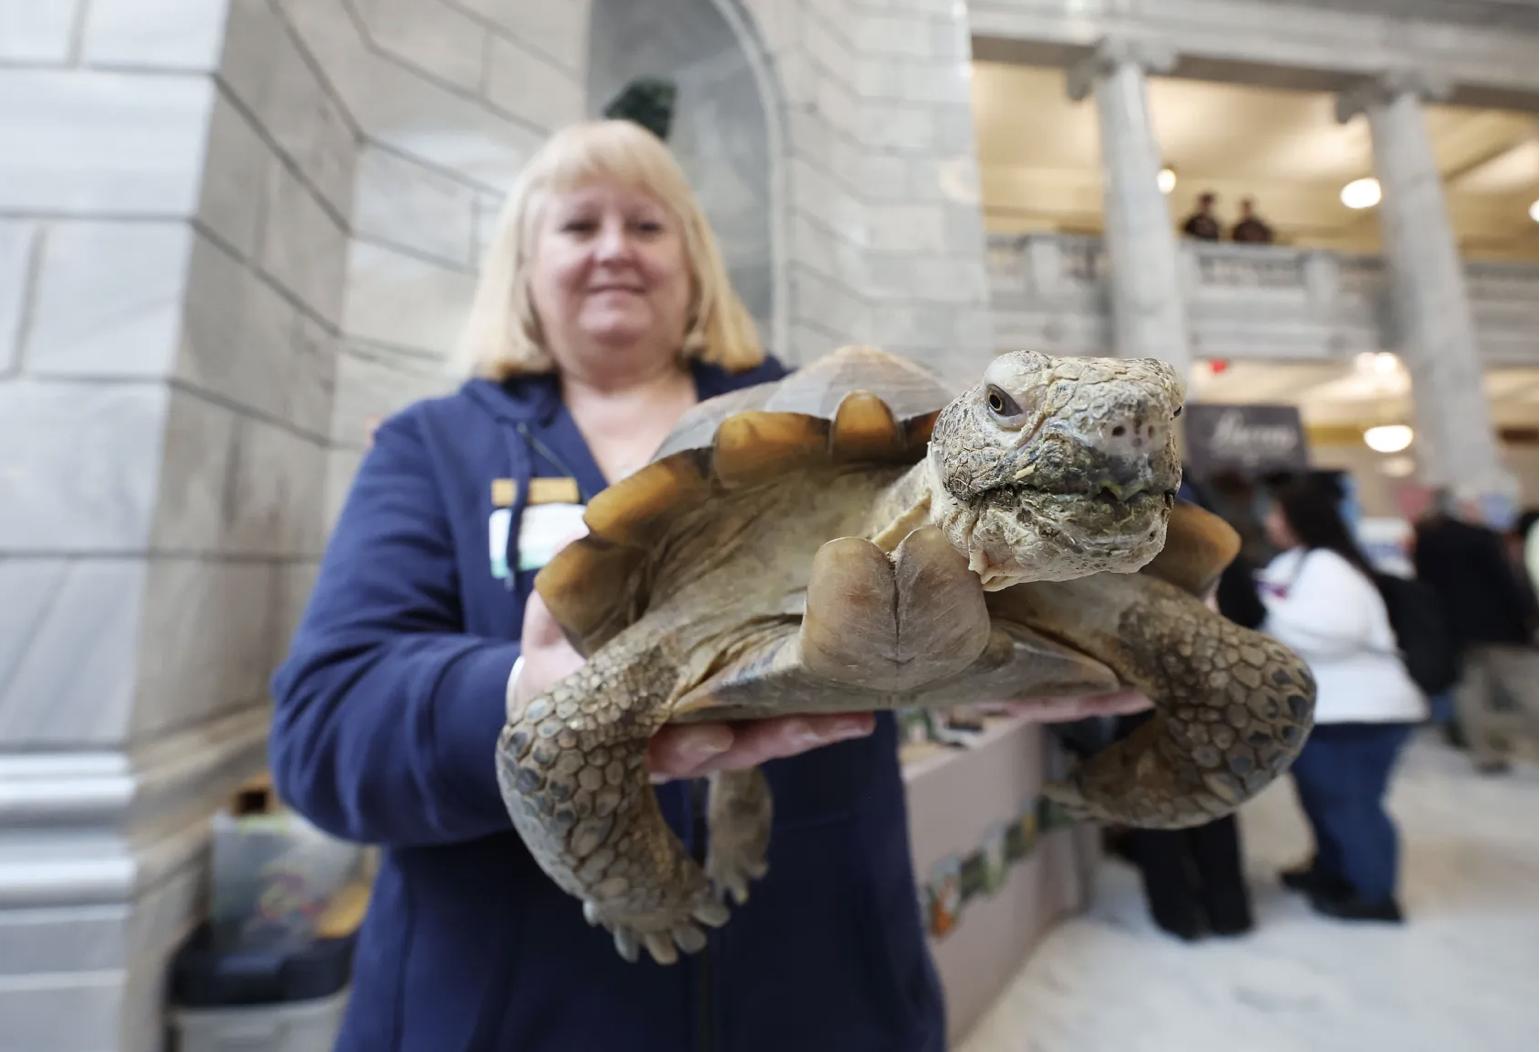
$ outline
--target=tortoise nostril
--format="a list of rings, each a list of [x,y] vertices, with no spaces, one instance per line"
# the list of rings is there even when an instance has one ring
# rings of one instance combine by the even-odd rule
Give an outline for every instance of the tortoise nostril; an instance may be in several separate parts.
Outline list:
[[[1113,428],[1111,433],[1115,437],[1122,437],[1126,430],[1123,425],[1118,425]]]

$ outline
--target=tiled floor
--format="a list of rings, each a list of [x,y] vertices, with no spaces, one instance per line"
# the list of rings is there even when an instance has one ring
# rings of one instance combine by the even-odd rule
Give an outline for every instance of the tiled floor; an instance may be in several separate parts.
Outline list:
[[[1287,782],[1275,785],[1242,812],[1243,834],[1259,925],[1247,938],[1184,944],[1164,935],[1149,922],[1134,870],[1111,859],[1101,867],[1095,904],[1087,914],[1063,924],[1048,937],[957,1052],[1409,1052],[1534,1052],[1540,1042],[1537,1024],[1537,782],[1533,766],[1495,779],[1475,776],[1466,760],[1429,737],[1412,745],[1393,784],[1392,809],[1403,835],[1402,901],[1410,916],[1405,927],[1345,924],[1320,918],[1277,884],[1276,870],[1307,855],[1310,841]]]

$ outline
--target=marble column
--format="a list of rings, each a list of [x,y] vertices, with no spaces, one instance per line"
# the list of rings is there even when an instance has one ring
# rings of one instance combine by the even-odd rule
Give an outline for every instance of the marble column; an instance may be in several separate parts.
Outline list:
[[[1344,123],[1362,114],[1369,123],[1375,172],[1381,186],[1380,223],[1391,282],[1392,309],[1399,347],[1412,381],[1415,448],[1422,480],[1431,485],[1449,487],[1460,497],[1481,501],[1494,515],[1517,496],[1517,483],[1503,466],[1487,400],[1463,269],[1447,212],[1442,183],[1422,112],[1422,100],[1447,95],[1447,88],[1418,73],[1399,72],[1369,80],[1342,94],[1337,101],[1337,118]]]
[[[1104,190],[1104,241],[1110,264],[1110,287],[1117,355],[1132,357],[1154,356],[1173,364],[1185,378],[1191,353],[1176,241],[1165,200],[1156,183],[1162,160],[1147,110],[1146,73],[1170,71],[1176,61],[1174,52],[1150,43],[1108,37],[1068,72],[1068,93],[1077,101],[1093,94],[1100,128]]]

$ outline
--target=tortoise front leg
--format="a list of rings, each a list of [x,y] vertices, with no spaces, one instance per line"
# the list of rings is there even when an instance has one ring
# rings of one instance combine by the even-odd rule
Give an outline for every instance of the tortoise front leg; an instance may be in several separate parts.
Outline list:
[[[718,926],[726,922],[729,910],[718,901],[706,877],[664,821],[644,765],[648,741],[664,720],[674,672],[656,648],[631,648],[618,638],[580,669],[511,715],[499,738],[496,762],[499,782],[512,822],[542,869],[563,889],[582,900],[585,918],[612,931],[618,953],[634,962],[643,944],[658,963],[673,963],[679,948],[694,953],[707,941],[697,923]]]

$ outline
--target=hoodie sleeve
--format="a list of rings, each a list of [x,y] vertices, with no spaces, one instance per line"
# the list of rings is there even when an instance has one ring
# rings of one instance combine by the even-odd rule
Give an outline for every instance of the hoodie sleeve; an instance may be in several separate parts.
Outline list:
[[[348,839],[399,845],[438,843],[471,839],[511,828],[495,778],[494,749],[504,718],[505,689],[519,645],[465,634],[450,523],[418,426],[410,412],[383,424],[362,464],[327,549],[307,611],[272,685],[276,703],[269,753],[276,786],[285,801],[322,828]]]

